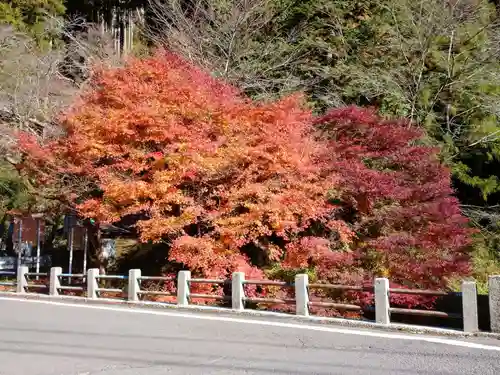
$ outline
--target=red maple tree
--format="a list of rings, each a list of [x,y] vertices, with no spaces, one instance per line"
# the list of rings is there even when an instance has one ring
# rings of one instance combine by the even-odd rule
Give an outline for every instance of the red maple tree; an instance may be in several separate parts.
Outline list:
[[[348,249],[318,267],[318,276],[323,279],[360,283],[376,276],[388,277],[392,285],[426,289],[445,289],[450,278],[466,275],[470,272],[468,249],[471,231],[467,226],[467,219],[461,214],[458,200],[454,197],[449,170],[439,162],[437,149],[423,145],[423,132],[410,126],[408,122],[382,119],[374,110],[348,107],[334,110],[314,120],[316,127],[327,146],[321,158],[332,175],[342,175],[341,181],[330,197],[340,209],[336,215],[357,234]],[[415,303],[420,300],[402,295],[392,295],[393,302]]]
[[[248,278],[262,278],[270,268],[275,278],[283,270],[315,272],[318,278],[335,282],[356,283],[367,282],[377,275],[387,275],[395,283],[426,287],[444,287],[444,277],[467,273],[468,230],[450,186],[450,173],[438,163],[434,149],[413,143],[422,135],[400,123],[385,121],[369,111],[355,108],[337,110],[315,119],[297,94],[275,102],[255,102],[170,53],[160,52],[153,58],[129,60],[125,67],[98,71],[93,80],[93,88],[61,119],[66,131],[65,136],[49,144],[39,145],[23,134],[20,143],[26,155],[24,168],[41,182],[71,186],[84,183],[82,190],[74,190],[66,196],[82,216],[104,223],[132,222],[142,241],[164,242],[169,247],[168,261],[181,263],[196,273],[212,277],[225,277],[237,269],[246,272]]]

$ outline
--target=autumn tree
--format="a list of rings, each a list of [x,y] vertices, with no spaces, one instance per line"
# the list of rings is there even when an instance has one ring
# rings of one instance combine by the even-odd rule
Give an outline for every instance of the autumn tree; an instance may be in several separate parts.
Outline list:
[[[447,288],[450,279],[470,273],[469,252],[471,230],[467,228],[467,219],[462,215],[458,201],[451,186],[451,177],[449,169],[440,164],[438,156],[439,150],[425,145],[422,132],[408,126],[408,121],[396,121],[384,119],[371,110],[349,107],[332,111],[315,119],[315,125],[327,144],[327,152],[323,157],[330,173],[342,176],[341,188],[331,191],[329,199],[340,208],[337,217],[347,224],[356,235],[354,239],[334,263],[323,263],[318,266],[318,276],[322,279],[350,281],[357,278],[358,284],[368,276],[386,276],[396,285],[424,288]],[[416,299],[398,298],[407,303]]]
[[[25,167],[35,166],[38,180],[65,183],[85,180],[92,188],[86,193],[67,198],[74,201],[80,213],[101,223],[125,221],[132,218],[131,222],[143,241],[165,241],[171,245],[169,258],[205,275],[220,276],[239,268],[261,275],[261,271],[251,267],[249,258],[257,252],[259,257],[277,261],[283,254],[282,241],[307,227],[312,219],[326,220],[332,207],[325,203],[326,181],[319,178],[312,156],[317,145],[309,136],[312,122],[310,112],[302,107],[298,98],[292,97],[270,104],[255,103],[241,96],[235,89],[211,78],[174,55],[159,55],[151,59],[130,61],[126,68],[101,71],[94,79],[94,90],[89,93],[66,115],[63,123],[67,136],[39,149],[25,136],[21,145],[28,151]]]
[[[70,192],[65,198],[80,214],[101,224],[114,223],[136,233],[143,242],[163,242],[168,249],[167,261],[181,264],[197,274],[212,277],[225,277],[235,270],[245,271],[250,278],[285,278],[298,272],[309,272],[314,278],[352,284],[372,282],[374,276],[388,276],[397,285],[444,288],[448,277],[467,274],[468,270],[466,221],[461,215],[451,190],[449,171],[438,163],[434,149],[417,144],[421,134],[404,123],[384,121],[373,113],[354,108],[333,111],[324,117],[314,118],[297,95],[273,102],[252,101],[231,86],[194,67],[174,54],[160,52],[154,58],[130,60],[124,68],[104,69],[94,76],[92,89],[62,117],[65,136],[45,145],[40,145],[31,137],[22,133],[20,145],[25,153],[24,171],[41,183],[59,184],[63,188],[74,185],[86,188]]]

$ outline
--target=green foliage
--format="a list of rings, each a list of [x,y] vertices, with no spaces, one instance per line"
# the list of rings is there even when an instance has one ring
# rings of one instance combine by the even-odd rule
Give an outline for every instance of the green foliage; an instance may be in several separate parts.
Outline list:
[[[487,294],[488,290],[488,275],[496,275],[500,274],[500,258],[498,250],[498,243],[499,239],[496,235],[493,241],[497,243],[496,247],[491,247],[491,237],[484,240],[484,241],[481,245],[477,245],[475,252],[473,255],[473,267],[474,271],[473,275],[478,284],[478,293],[483,294]]]
[[[0,22],[9,24],[17,28],[23,28],[22,14],[20,8],[13,8],[10,4],[5,2],[0,2]]]
[[[286,281],[286,282],[293,283],[297,274],[307,274],[310,282],[316,282],[318,278],[317,272],[313,267],[307,268],[283,268],[281,264],[278,263],[269,269],[265,271],[265,275],[270,279],[276,279]]]
[[[31,198],[22,179],[14,168],[4,161],[0,160],[0,218],[4,218],[8,211],[14,209],[22,209],[27,208],[31,200]]]
[[[28,32],[34,36],[39,37],[44,34],[45,30],[46,24],[50,17],[59,17],[64,15],[66,9],[64,5],[64,0],[5,0],[0,2],[0,23],[5,23],[16,27],[19,31]]]
[[[500,240],[500,236],[495,233],[489,233],[489,235],[479,235],[476,239],[476,243],[472,257],[472,263],[473,271],[471,278],[476,281],[479,294],[488,294],[488,279],[489,275],[496,275],[500,274],[500,254],[499,250]],[[461,288],[462,278],[455,278],[450,281],[450,289],[459,292]]]

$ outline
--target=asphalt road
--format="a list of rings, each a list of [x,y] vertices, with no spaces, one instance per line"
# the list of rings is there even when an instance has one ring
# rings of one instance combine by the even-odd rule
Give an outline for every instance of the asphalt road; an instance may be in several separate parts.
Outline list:
[[[489,346],[485,348],[473,348],[446,344],[422,341],[422,336],[402,339],[393,334],[367,330],[354,330],[355,334],[344,333],[347,328],[334,328],[330,331],[319,325],[311,328],[277,325],[272,321],[266,323],[259,319],[244,323],[218,316],[171,312],[131,312],[125,308],[87,308],[0,299],[0,375],[158,375],[162,374],[203,375],[269,374],[298,375],[322,375],[345,374],[353,375],[470,374],[500,374],[500,352],[491,347],[500,345],[498,340],[461,340],[467,345],[477,343]]]

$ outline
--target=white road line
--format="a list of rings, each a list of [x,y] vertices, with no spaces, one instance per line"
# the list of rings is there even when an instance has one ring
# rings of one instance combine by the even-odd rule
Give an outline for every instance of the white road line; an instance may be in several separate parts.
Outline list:
[[[178,318],[193,319],[255,325],[269,326],[294,329],[351,335],[391,339],[419,341],[461,347],[494,351],[500,352],[500,346],[494,346],[437,337],[429,337],[415,334],[411,335],[351,329],[302,324],[278,322],[255,319],[235,318],[224,316],[202,315],[194,313],[187,313],[139,309],[77,304],[73,303],[12,298],[6,297],[0,297],[0,300],[51,305],[63,307],[89,309],[109,311],[136,314],[164,316]]]

